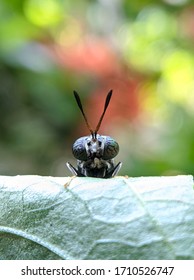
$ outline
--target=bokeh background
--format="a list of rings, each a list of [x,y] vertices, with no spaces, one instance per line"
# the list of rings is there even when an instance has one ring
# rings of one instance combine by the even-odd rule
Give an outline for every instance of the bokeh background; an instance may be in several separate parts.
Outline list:
[[[101,134],[109,135],[116,139],[120,145],[120,153],[115,160],[124,162],[120,174],[129,176],[156,175],[194,174],[194,2],[187,0],[138,0],[134,1],[124,0],[49,0],[45,1],[37,0],[0,0],[0,175],[33,174],[60,176],[71,175],[65,165],[66,161],[76,164],[71,153],[72,143],[79,137],[89,134],[73,96],[73,90],[79,92],[90,123],[95,127],[102,111],[107,92],[113,88],[113,96],[100,130]]]

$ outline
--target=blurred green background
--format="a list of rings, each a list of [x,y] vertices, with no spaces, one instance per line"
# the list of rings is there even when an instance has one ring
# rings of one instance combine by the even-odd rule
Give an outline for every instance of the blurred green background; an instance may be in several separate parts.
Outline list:
[[[102,111],[105,98],[108,91],[113,88],[113,97],[100,130],[100,134],[110,135],[120,143],[120,153],[115,160],[124,162],[120,174],[132,176],[151,175],[194,174],[194,6],[193,1],[185,0],[138,0],[134,1],[120,0],[79,1],[51,0],[44,1],[38,0],[1,0],[0,5],[0,171],[1,175],[32,174],[59,176],[71,175],[65,165],[66,161],[77,164],[71,153],[72,143],[79,137],[89,134],[72,93],[75,89],[80,95],[90,123],[95,127]]]

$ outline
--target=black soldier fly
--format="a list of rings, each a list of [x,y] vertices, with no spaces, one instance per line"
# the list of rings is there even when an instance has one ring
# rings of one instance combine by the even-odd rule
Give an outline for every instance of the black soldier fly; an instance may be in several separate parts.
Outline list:
[[[110,90],[106,98],[103,112],[100,118],[95,130],[92,130],[89,124],[83,109],[80,98],[77,92],[74,90],[74,95],[78,106],[85,120],[86,124],[88,128],[92,135],[81,137],[75,141],[72,147],[72,152],[74,156],[77,160],[77,168],[73,167],[69,162],[66,163],[69,170],[75,175],[79,177],[88,177],[109,178],[113,177],[117,174],[121,167],[122,163],[120,161],[116,166],[114,163],[114,159],[119,151],[119,146],[117,142],[111,137],[97,134],[109,103],[112,95],[112,90]]]

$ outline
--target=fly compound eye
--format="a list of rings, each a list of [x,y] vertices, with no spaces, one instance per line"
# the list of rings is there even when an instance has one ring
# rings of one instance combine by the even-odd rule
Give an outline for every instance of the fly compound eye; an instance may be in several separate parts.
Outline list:
[[[103,154],[102,159],[107,160],[113,159],[118,154],[119,150],[119,146],[117,142],[112,138],[108,136],[106,136],[104,146],[104,150]]]
[[[78,139],[74,142],[72,149],[73,154],[75,158],[82,161],[86,161],[88,157],[87,154],[87,152],[85,146],[86,141],[86,137],[82,137]]]

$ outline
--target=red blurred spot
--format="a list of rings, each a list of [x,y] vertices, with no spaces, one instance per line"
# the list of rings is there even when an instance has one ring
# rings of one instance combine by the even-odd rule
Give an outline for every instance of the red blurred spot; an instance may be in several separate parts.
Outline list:
[[[183,10],[181,16],[179,17],[179,21],[181,29],[180,29],[183,33],[183,35],[186,35],[189,39],[194,40],[194,6],[190,6]]]
[[[108,45],[104,41],[100,40],[93,40],[95,39],[90,40],[82,41],[78,44],[67,48],[59,46],[55,46],[56,57],[58,62],[59,63],[67,68],[77,71],[86,72],[91,74],[100,76],[109,75],[119,70],[119,65],[116,57],[114,53]]]
[[[86,73],[96,78],[98,85],[90,94],[88,98],[87,103],[83,104],[89,122],[94,130],[103,110],[106,96],[109,90],[113,88],[113,95],[99,132],[102,133],[104,127],[108,128],[115,125],[121,125],[125,122],[129,122],[138,116],[139,110],[139,99],[137,94],[137,90],[142,79],[125,66],[117,53],[113,51],[113,50],[107,42],[102,39],[92,39],[79,42],[79,44],[75,45],[70,48],[58,46],[58,45],[54,47],[54,54],[57,62],[62,66],[67,69],[79,72],[81,74]],[[89,132],[83,120],[81,123],[80,131],[87,134]],[[79,93],[79,89],[77,89]]]

